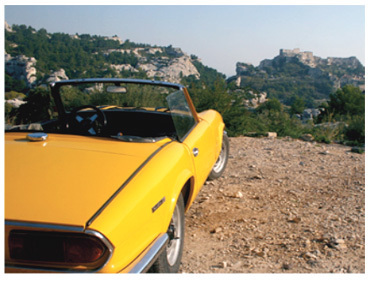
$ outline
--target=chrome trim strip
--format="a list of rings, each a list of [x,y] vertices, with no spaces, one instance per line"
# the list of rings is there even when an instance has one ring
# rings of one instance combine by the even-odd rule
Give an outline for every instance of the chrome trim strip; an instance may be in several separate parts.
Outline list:
[[[152,213],[154,213],[166,200],[166,199],[164,196],[156,205],[152,207]]]
[[[70,226],[63,225],[49,224],[40,223],[26,222],[13,221],[9,220],[5,220],[5,225],[19,227],[35,228],[40,229],[48,229],[65,231],[76,232],[82,232],[84,231],[84,227]]]
[[[164,234],[158,238],[156,240],[152,246],[147,252],[144,256],[129,272],[130,273],[139,273],[146,272],[152,265],[161,253],[161,252],[166,246],[167,240],[168,242],[169,237],[167,233]]]
[[[114,247],[110,241],[102,234],[99,232],[95,230],[86,230],[85,233],[92,236],[99,238],[106,246],[108,248],[109,254],[104,264],[100,267],[94,270],[94,272],[98,271],[107,265],[107,264],[113,255]]]
[[[136,169],[133,173],[120,187],[103,205],[90,219],[87,223],[86,226],[90,226],[92,223],[103,211],[115,198],[128,184],[141,170],[154,156],[166,146],[174,141],[171,141],[164,144],[157,149]]]

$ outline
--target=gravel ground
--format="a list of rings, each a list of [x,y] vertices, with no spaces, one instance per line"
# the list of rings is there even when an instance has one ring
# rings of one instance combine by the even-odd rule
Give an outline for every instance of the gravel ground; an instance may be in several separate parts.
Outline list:
[[[288,138],[279,139],[238,137],[230,139],[230,156],[228,166],[222,177],[214,181],[205,183],[195,202],[186,215],[186,232],[185,245],[180,272],[185,273],[365,273],[365,154],[352,153],[350,147],[332,144],[328,145],[301,141]]]

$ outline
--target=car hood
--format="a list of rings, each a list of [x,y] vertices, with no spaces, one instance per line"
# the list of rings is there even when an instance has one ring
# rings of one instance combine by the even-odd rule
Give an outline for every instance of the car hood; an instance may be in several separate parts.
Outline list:
[[[5,219],[9,220],[77,226],[85,226],[86,223],[96,212],[146,160],[150,156],[169,139],[154,143],[131,143],[103,138],[50,134],[46,141],[34,142],[26,140],[27,133],[5,133]]]

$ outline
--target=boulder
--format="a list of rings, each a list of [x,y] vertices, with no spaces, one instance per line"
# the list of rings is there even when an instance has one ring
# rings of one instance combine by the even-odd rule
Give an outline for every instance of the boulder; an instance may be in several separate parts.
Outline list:
[[[66,74],[64,69],[60,69],[60,70],[52,72],[46,80],[47,83],[49,83],[62,80],[67,80],[69,79],[67,75]]]
[[[304,141],[310,142],[314,141],[314,137],[310,134],[305,134],[301,136],[301,139]]]
[[[267,137],[270,138],[277,138],[277,133],[275,132],[267,132]]]

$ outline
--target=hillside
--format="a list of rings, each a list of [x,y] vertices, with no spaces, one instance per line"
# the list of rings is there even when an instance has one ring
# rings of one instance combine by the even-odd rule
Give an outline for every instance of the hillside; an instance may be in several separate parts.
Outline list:
[[[237,63],[236,68],[236,75],[228,79],[229,83],[235,83],[237,87],[249,87],[260,92],[267,92],[269,97],[276,97],[285,104],[290,105],[292,101],[292,97],[297,96],[304,98],[307,106],[314,107],[314,101],[319,100],[328,99],[329,95],[345,85],[350,84],[359,87],[364,91],[365,89],[365,68],[356,57],[342,58],[337,58],[331,57],[324,59],[313,55],[313,52],[302,52],[298,49],[291,50],[281,49],[279,55],[272,59],[267,59],[260,62],[259,66],[255,67],[253,65],[245,63]]]
[[[223,117],[229,136],[245,136],[265,135],[269,132],[275,132],[280,136],[300,137],[304,134],[311,134],[317,142],[349,142],[354,145],[364,145],[365,133],[365,117],[364,68],[355,57],[345,58],[330,58],[324,59],[314,56],[312,52],[302,52],[298,49],[281,51],[273,60],[263,60],[258,67],[243,63],[237,63],[237,75],[228,79],[216,70],[202,64],[202,60],[195,55],[188,55],[179,48],[170,45],[166,47],[131,42],[128,38],[124,40],[116,36],[111,37],[82,34],[49,33],[44,29],[37,30],[23,25],[5,26],[5,115],[5,119],[9,124],[18,123],[25,108],[20,106],[30,100],[36,87],[58,80],[95,77],[112,77],[153,79],[181,83],[187,86],[197,111],[213,109],[219,112]],[[33,122],[31,118],[26,122]]]
[[[351,152],[351,148],[340,145],[329,145],[284,138],[275,139],[239,137],[230,139],[230,159],[223,177],[206,183],[186,216],[186,227],[185,246],[181,269],[185,273],[365,273],[365,156]]]
[[[188,55],[180,49],[170,45],[166,47],[131,42],[129,39],[123,40],[117,36],[100,36],[85,34],[80,34],[49,33],[44,29],[37,30],[23,25],[15,25],[11,27],[5,23],[5,57],[6,91],[14,90],[20,92],[26,93],[28,89],[37,85],[60,79],[68,79],[90,77],[129,77],[154,79],[180,83],[184,82],[188,84],[195,82],[212,86],[217,79],[225,80],[225,76],[216,70],[203,65],[200,58],[195,55]],[[240,62],[236,64],[236,75],[227,80],[230,88],[248,88],[257,93],[261,92],[266,93],[267,98],[277,98],[286,105],[291,105],[294,96],[298,96],[303,98],[307,107],[314,107],[322,101],[328,99],[329,95],[349,83],[364,90],[365,72],[364,66],[354,57],[346,58],[328,58],[324,59],[314,56],[312,52],[302,52],[298,49],[290,50],[281,49],[279,55],[272,59],[262,60],[257,68],[252,65]]]
[[[72,35],[61,33],[49,33],[44,29],[37,30],[23,25],[5,26],[5,53],[6,91],[15,90],[24,93],[28,88],[55,80],[91,77],[129,77],[154,79],[180,83],[181,79],[187,77],[197,80],[214,80],[218,77],[225,78],[222,74],[213,69],[203,65],[200,59],[193,55],[188,55],[179,48],[175,48],[171,46],[163,47],[130,42],[127,38],[125,41],[116,36],[109,37],[84,34],[80,35]]]

